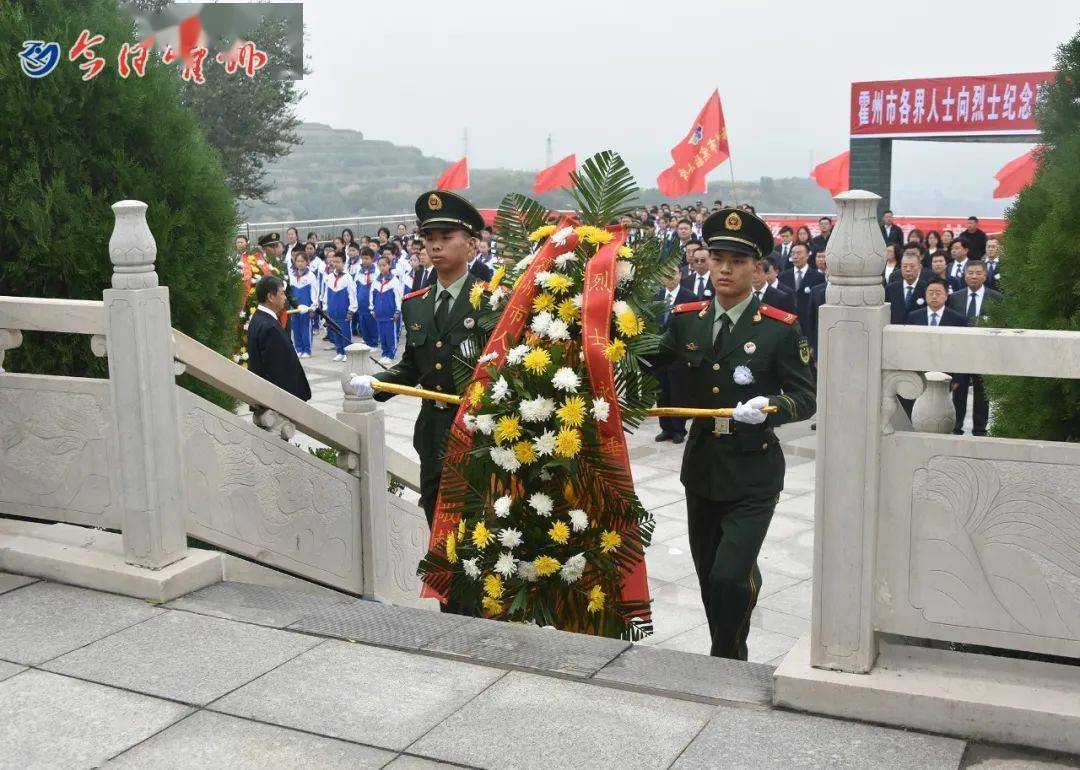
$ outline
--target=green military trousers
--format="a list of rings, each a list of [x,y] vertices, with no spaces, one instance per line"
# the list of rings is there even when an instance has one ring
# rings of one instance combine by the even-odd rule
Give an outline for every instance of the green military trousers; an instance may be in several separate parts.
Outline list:
[[[777,499],[776,495],[728,501],[715,501],[687,492],[687,504],[690,548],[710,629],[712,656],[746,660],[748,655],[747,644],[751,615],[761,588],[761,574],[757,566],[757,557],[772,518]]]

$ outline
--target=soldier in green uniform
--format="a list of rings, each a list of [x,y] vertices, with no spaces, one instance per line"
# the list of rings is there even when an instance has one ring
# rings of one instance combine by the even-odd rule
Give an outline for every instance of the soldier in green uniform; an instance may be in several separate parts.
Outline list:
[[[373,376],[380,381],[411,386],[442,392],[462,394],[453,381],[454,358],[462,354],[464,345],[481,350],[485,341],[468,295],[476,279],[467,271],[467,264],[477,249],[477,240],[484,223],[480,213],[464,198],[445,191],[430,191],[417,198],[415,209],[424,246],[437,273],[437,281],[425,288],[406,294],[402,301],[402,320],[407,334],[401,361],[387,371]],[[433,521],[447,434],[456,412],[455,406],[424,399],[414,427],[413,445],[420,458],[420,502],[430,527]],[[390,399],[391,394],[375,393],[371,387],[371,376],[351,377],[352,390],[359,396],[372,396],[379,401]]]
[[[748,212],[725,208],[707,217],[701,233],[709,251],[714,298],[675,306],[657,360],[688,366],[686,406],[703,408],[736,407],[733,418],[694,420],[685,449],[681,477],[686,493],[690,547],[711,632],[711,655],[746,660],[750,617],[762,584],[756,561],[783,485],[786,464],[774,428],[788,422],[808,419],[815,411],[815,382],[809,363],[809,349],[794,315],[759,303],[751,290],[755,261],[772,252],[773,236],[765,222]],[[761,410],[769,405],[777,409],[771,414]]]

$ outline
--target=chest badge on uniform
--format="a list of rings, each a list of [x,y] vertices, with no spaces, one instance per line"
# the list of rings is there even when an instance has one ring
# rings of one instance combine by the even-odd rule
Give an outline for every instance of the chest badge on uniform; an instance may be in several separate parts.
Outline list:
[[[421,324],[417,322],[413,322],[409,327],[411,331],[420,331],[421,329]]]
[[[686,344],[686,349],[689,350],[694,351],[698,349],[698,345],[694,342],[691,341]]]
[[[753,341],[749,341],[745,343],[743,348],[745,353],[749,355],[749,354],[753,354],[756,350],[756,345]]]
[[[463,322],[465,329],[473,329],[475,325],[475,319],[471,317],[466,317]]]
[[[748,385],[754,383],[754,378],[750,368],[744,365],[741,365],[736,367],[733,373],[733,379],[736,384],[741,385]]]
[[[804,338],[799,343],[799,352],[800,358],[803,364],[809,364],[810,360],[810,353],[808,343]]]

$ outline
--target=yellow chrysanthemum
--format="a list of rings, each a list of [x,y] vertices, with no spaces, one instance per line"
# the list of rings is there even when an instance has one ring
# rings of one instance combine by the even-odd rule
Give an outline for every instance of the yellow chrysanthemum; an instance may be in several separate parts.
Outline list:
[[[613,239],[614,235],[601,227],[587,226],[581,226],[575,229],[575,233],[585,242],[599,245],[608,243]]]
[[[622,539],[619,533],[610,530],[606,530],[601,534],[600,541],[600,549],[602,553],[609,553],[619,548],[622,544]]]
[[[466,532],[466,527],[467,527],[465,519],[461,518],[458,525],[457,532],[457,539],[459,543],[464,540]]]
[[[558,305],[558,318],[569,324],[578,319],[580,315],[580,310],[572,299],[565,299]]]
[[[610,361],[614,363],[620,360],[625,356],[627,351],[625,343],[620,339],[615,339],[605,348],[604,353],[605,357]]]
[[[501,265],[496,268],[488,284],[488,288],[491,292],[500,284],[506,273],[506,268]]]
[[[558,409],[556,413],[561,422],[566,426],[575,428],[579,427],[583,424],[586,414],[586,405],[584,400],[581,396],[575,395],[567,397],[562,406]]]
[[[475,525],[471,538],[474,547],[481,549],[493,542],[495,535],[486,526],[485,522],[481,521]]]
[[[537,454],[531,441],[521,441],[514,445],[514,452],[517,459],[524,465],[531,464],[537,460]]]
[[[482,600],[482,608],[489,618],[490,617],[501,614],[503,610],[502,604],[496,600],[485,596]]]
[[[630,337],[637,335],[643,330],[644,324],[633,311],[627,310],[617,316],[616,321],[619,331],[623,336]]]
[[[589,601],[587,607],[587,611],[594,614],[604,608],[606,596],[600,585],[596,585],[589,591]]]
[[[519,418],[515,415],[504,415],[497,421],[494,433],[494,437],[496,444],[500,445],[507,442],[517,440],[521,435],[522,431]]]
[[[579,430],[571,428],[562,428],[557,435],[556,439],[555,454],[560,457],[571,458],[575,457],[581,449],[582,443],[582,436]]]
[[[537,313],[552,310],[555,306],[555,297],[549,293],[545,292],[537,295],[534,299],[532,305],[533,311]]]
[[[452,532],[447,534],[445,545],[447,559],[451,564],[455,564],[458,562],[458,558],[456,548],[457,541],[454,533]]]
[[[565,544],[569,541],[570,531],[569,526],[564,522],[560,521],[556,521],[549,529],[547,534],[553,542],[560,544]]]
[[[502,597],[504,588],[502,579],[499,575],[493,574],[489,574],[484,577],[483,584],[484,591],[487,596],[496,600]]]
[[[554,233],[556,229],[556,225],[546,225],[538,228],[531,232],[528,236],[529,241],[536,242]]]
[[[474,382],[469,391],[469,399],[474,405],[479,404],[485,391],[485,386],[480,382]]]
[[[469,299],[470,303],[474,309],[478,309],[480,306],[485,288],[483,283],[477,282],[472,287],[469,294]]]
[[[555,294],[562,294],[567,292],[573,285],[572,279],[560,273],[552,273],[545,283],[546,288]]]
[[[522,362],[524,366],[528,371],[538,375],[544,373],[551,364],[551,357],[547,350],[540,348],[532,350],[523,357]]]
[[[634,253],[632,248],[625,245],[620,247],[617,251],[617,256],[624,259],[631,259]]]
[[[552,574],[558,571],[561,566],[560,562],[555,558],[548,556],[541,556],[534,559],[533,564],[538,576],[544,577]]]

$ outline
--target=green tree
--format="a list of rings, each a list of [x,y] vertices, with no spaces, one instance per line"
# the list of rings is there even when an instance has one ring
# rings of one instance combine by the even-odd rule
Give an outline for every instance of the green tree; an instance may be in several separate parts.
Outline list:
[[[1023,190],[1007,212],[1002,274],[1005,298],[990,315],[990,325],[1010,328],[1080,330],[1080,266],[1076,245],[1080,240],[1080,33],[1059,48],[1056,60],[1057,78],[1042,92],[1037,107],[1037,120],[1043,135],[1040,168],[1032,184]],[[1080,381],[1044,378],[994,377],[987,380],[988,395],[996,407],[992,432],[998,436],[1080,442]]]
[[[119,78],[116,62],[121,43],[134,41],[132,24],[118,11],[115,0],[19,0],[0,4],[0,49],[13,53],[0,58],[0,143],[5,156],[0,168],[0,293],[35,297],[100,300],[112,273],[107,246],[114,222],[110,204],[126,198],[148,203],[147,219],[157,245],[157,270],[161,283],[169,287],[173,326],[222,353],[231,354],[240,296],[240,279],[231,257],[231,242],[236,226],[235,205],[214,150],[206,144],[190,112],[179,103],[179,73],[151,57],[144,77]],[[104,377],[107,363],[93,356],[86,336],[26,333],[23,347],[9,352],[4,366],[12,371]],[[17,56],[24,40],[59,41],[63,59],[49,75],[35,80],[22,74]],[[106,37],[93,51],[105,60],[105,69],[85,83],[77,64],[66,61],[66,52],[84,28]]]

